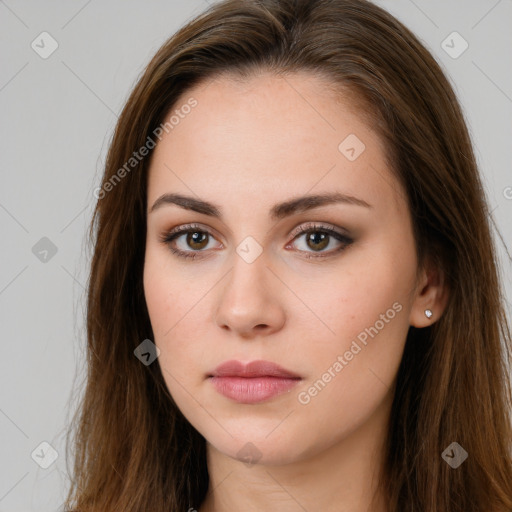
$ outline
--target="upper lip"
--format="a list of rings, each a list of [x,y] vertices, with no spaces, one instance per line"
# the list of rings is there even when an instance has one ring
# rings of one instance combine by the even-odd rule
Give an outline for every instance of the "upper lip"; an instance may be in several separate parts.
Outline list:
[[[248,378],[255,377],[266,377],[289,378],[300,379],[300,376],[272,362],[263,360],[256,360],[245,364],[236,360],[229,360],[219,365],[212,373],[207,376],[212,377],[244,377]]]

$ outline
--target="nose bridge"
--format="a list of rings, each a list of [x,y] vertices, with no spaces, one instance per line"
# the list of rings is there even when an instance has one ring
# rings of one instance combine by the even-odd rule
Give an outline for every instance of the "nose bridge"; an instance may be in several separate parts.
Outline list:
[[[256,254],[257,249],[253,242],[244,239],[237,247],[236,251],[233,255],[232,265],[232,270],[228,278],[225,293],[229,295],[231,300],[239,300],[248,305],[253,305],[264,300],[269,291],[268,275],[270,272],[267,267],[268,263],[268,253],[261,248],[259,250],[259,254]],[[236,303],[237,308],[241,307]]]
[[[264,326],[268,329],[273,330],[279,327],[284,320],[283,308],[279,301],[277,291],[271,281],[275,278],[269,268],[267,254],[260,245],[259,251],[254,240],[244,239],[238,246],[232,256],[232,268],[218,297],[217,324],[224,328],[246,334],[255,328]]]
[[[240,211],[234,213],[233,218],[237,218],[237,228],[233,233],[233,240],[240,240],[234,246],[232,257],[233,268],[229,278],[231,281],[236,280],[248,281],[261,279],[265,280],[266,275],[269,271],[267,267],[269,260],[270,253],[268,248],[264,249],[263,243],[266,243],[266,237],[267,233],[258,226],[251,223],[256,218],[263,215],[252,208],[252,214],[247,211],[242,212]]]

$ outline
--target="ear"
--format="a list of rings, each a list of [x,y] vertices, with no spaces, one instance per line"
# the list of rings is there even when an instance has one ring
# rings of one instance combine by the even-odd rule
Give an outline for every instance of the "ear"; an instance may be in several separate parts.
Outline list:
[[[422,328],[431,325],[440,319],[446,307],[448,301],[449,293],[444,274],[440,269],[431,266],[423,270],[419,278],[409,318],[409,324],[418,328]],[[432,316],[429,319],[424,312],[428,309],[433,312]]]

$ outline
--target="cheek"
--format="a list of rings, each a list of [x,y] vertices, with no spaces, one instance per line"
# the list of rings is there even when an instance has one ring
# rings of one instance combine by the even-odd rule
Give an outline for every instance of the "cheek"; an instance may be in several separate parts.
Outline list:
[[[365,423],[382,405],[392,392],[394,382],[401,360],[408,328],[407,311],[399,286],[390,278],[380,280],[379,286],[375,286],[374,278],[379,274],[367,271],[362,279],[347,276],[342,281],[353,286],[342,287],[336,297],[337,303],[326,321],[335,332],[335,336],[330,334],[329,339],[309,347],[301,347],[307,356],[311,370],[305,383],[296,393],[296,401],[300,418],[305,424],[309,424],[313,437],[312,443],[321,445],[346,436],[352,431]]]
[[[145,298],[155,338],[161,342],[172,336],[177,327],[185,321],[188,313],[207,291],[208,287],[204,279],[182,271],[172,260],[172,255],[148,242],[146,251],[143,278]]]
[[[144,271],[144,293],[154,336],[154,342],[160,351],[158,360],[164,378],[173,397],[180,392],[180,386],[189,387],[191,383],[197,384],[202,378],[204,371],[203,356],[207,345],[208,333],[204,327],[204,297],[213,284],[206,280],[179,270],[164,251],[153,250],[150,246],[146,252]]]
[[[374,244],[371,250],[362,250],[343,261],[343,269],[332,273],[327,281],[307,298],[307,302],[313,304],[323,323],[329,330],[320,324],[324,333],[313,347],[301,347],[308,353],[312,371],[301,391],[305,392],[302,403],[310,401],[327,406],[330,401],[361,412],[375,406],[392,385],[400,363],[408,330],[409,292],[413,283],[415,267],[414,253],[405,248],[400,249],[401,253],[390,244]],[[311,326],[304,325],[305,332],[311,332]],[[306,289],[300,291],[305,298]]]
[[[155,250],[148,243],[146,251],[143,279],[145,297],[154,337],[154,342],[160,350],[159,362],[161,366],[169,360],[167,340],[172,336],[180,319],[184,317],[185,312],[183,301],[177,300],[180,295],[179,290],[181,286],[179,281],[169,267],[169,262],[159,251]]]
[[[334,349],[339,349],[377,322],[379,330],[390,332],[389,325],[399,323],[395,319],[406,316],[405,312],[411,278],[408,266],[398,263],[394,252],[385,247],[377,248],[355,251],[322,275],[318,273],[308,279],[298,273],[290,282],[294,292],[301,301],[296,301],[294,324],[298,324],[300,332],[311,332],[316,329],[318,342],[321,346],[331,345]],[[403,311],[400,315],[395,311],[401,307]],[[393,309],[395,303],[400,304]],[[383,321],[380,315],[385,315]]]

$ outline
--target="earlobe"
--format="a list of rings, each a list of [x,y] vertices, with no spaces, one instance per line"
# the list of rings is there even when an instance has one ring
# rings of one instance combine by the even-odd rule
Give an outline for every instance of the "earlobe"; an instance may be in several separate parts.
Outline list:
[[[442,271],[436,269],[428,271],[428,275],[424,273],[423,284],[416,296],[411,311],[409,321],[410,325],[418,328],[427,327],[439,320],[446,307],[448,296],[448,291]]]
[[[419,328],[427,327],[431,325],[440,318],[441,315],[437,313],[434,307],[429,308],[425,308],[421,310],[415,305],[411,311],[409,323],[412,326]]]

